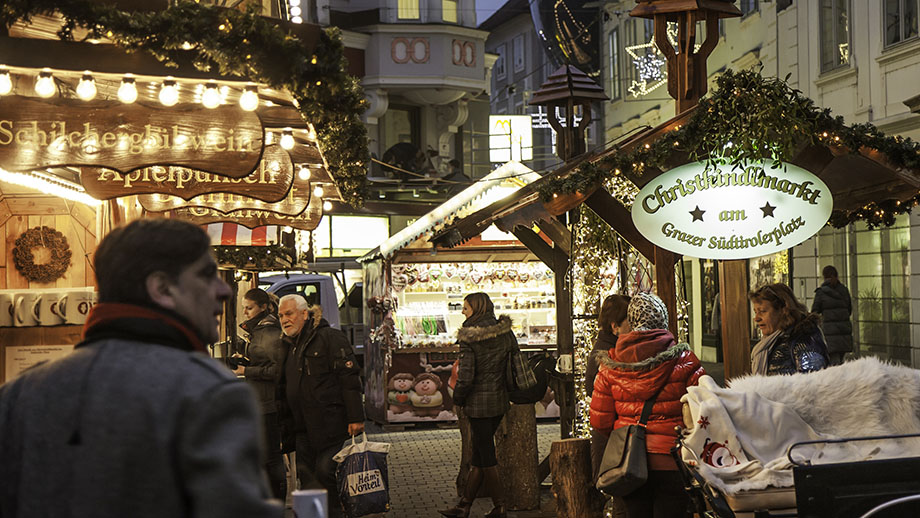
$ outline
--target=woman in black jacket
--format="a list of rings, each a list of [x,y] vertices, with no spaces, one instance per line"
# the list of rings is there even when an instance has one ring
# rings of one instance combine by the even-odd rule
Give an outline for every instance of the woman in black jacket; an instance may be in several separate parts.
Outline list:
[[[809,313],[804,305],[798,301],[790,288],[781,282],[764,286],[748,295],[753,304],[755,324],[761,329],[762,338],[751,353],[752,373],[760,375],[790,374],[815,371],[825,368],[829,363],[828,353],[824,337],[818,326],[821,317],[813,313]]]
[[[243,376],[254,389],[262,411],[265,434],[267,457],[265,467],[268,474],[273,495],[283,501],[286,496],[286,474],[281,451],[281,437],[279,421],[277,388],[286,355],[286,351],[281,338],[281,330],[276,312],[278,307],[269,294],[257,287],[245,293],[243,303],[243,315],[246,320],[239,326],[249,334],[249,342],[246,347],[244,356],[249,359],[248,365],[240,365],[233,371],[239,376]]]
[[[494,508],[484,517],[489,518],[506,518],[506,511],[503,487],[499,474],[495,452],[494,435],[504,415],[511,406],[505,383],[506,366],[511,351],[519,346],[511,328],[511,319],[504,315],[497,319],[494,314],[493,304],[487,294],[479,292],[465,296],[462,312],[466,319],[458,333],[460,355],[457,381],[453,395],[454,403],[462,407],[470,422],[472,450],[471,468],[464,488],[463,495],[457,505],[450,509],[439,511],[442,515],[452,518],[465,518],[469,516],[470,510],[480,486],[484,482],[491,495]]]

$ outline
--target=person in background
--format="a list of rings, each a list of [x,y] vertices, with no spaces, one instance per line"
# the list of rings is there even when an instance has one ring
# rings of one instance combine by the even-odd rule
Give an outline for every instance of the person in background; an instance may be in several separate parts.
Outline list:
[[[815,297],[811,312],[821,315],[822,319],[820,326],[825,338],[830,365],[842,365],[845,354],[853,350],[851,314],[852,314],[852,306],[850,294],[846,286],[839,282],[837,269],[833,265],[828,265],[823,268],[824,283],[815,290]]]
[[[618,336],[630,332],[631,327],[627,319],[627,310],[631,297],[622,295],[614,294],[606,297],[602,303],[598,318],[599,332],[593,348],[587,359],[585,379],[585,387],[589,398],[593,393],[594,384],[598,369],[599,358],[603,358],[609,355],[609,351],[615,348]],[[608,436],[592,429],[591,445],[592,467],[592,472],[595,476],[607,442]]]
[[[259,413],[252,389],[207,354],[206,344],[218,341],[218,325],[224,302],[232,295],[229,287],[220,279],[207,234],[196,225],[174,219],[140,219],[107,234],[93,256],[100,302],[93,307],[85,324],[83,339],[67,357],[33,367],[0,389],[0,517],[140,518],[179,517],[209,518],[244,517],[281,518],[281,503],[271,500],[264,473]]]
[[[755,323],[761,331],[762,337],[751,353],[752,373],[759,375],[789,374],[815,371],[825,368],[829,363],[826,344],[818,324],[820,317],[813,313],[809,313],[804,305],[798,301],[790,288],[781,282],[764,286],[750,293],[749,298],[753,303]]]
[[[333,456],[340,450],[345,439],[364,432],[363,386],[358,365],[349,341],[343,332],[328,325],[319,306],[310,306],[302,296],[293,293],[280,298],[279,319],[288,351],[280,383],[282,391],[282,411],[291,414],[295,436],[296,470],[301,489],[327,489],[330,517],[342,516],[343,511],[338,494]]]
[[[485,518],[505,518],[507,514],[504,491],[498,468],[495,450],[494,435],[504,415],[510,408],[510,400],[505,384],[506,367],[511,350],[518,347],[517,340],[511,330],[512,324],[510,318],[504,315],[496,319],[492,301],[486,293],[478,292],[467,295],[464,300],[462,312],[466,319],[458,331],[460,354],[457,383],[454,389],[453,398],[455,404],[462,407],[470,422],[472,455],[470,472],[463,488],[463,495],[455,507],[438,511],[448,518],[466,518],[483,482],[492,497],[493,508]]]
[[[689,500],[670,450],[677,437],[676,427],[683,424],[680,400],[690,386],[695,385],[705,372],[699,360],[685,343],[677,344],[671,332],[667,330],[668,312],[662,300],[653,294],[640,293],[631,298],[627,311],[627,318],[633,330],[619,336],[615,347],[605,356],[599,357],[600,367],[595,383],[590,406],[590,423],[593,428],[606,435],[615,429],[638,423],[646,400],[655,399],[647,426],[646,446],[648,454],[648,478],[645,484],[621,499],[628,518],[674,518],[687,516]]]
[[[238,358],[248,358],[248,365],[238,361],[234,373],[245,378],[255,391],[261,407],[267,456],[265,467],[274,497],[284,501],[286,497],[286,471],[282,457],[277,388],[286,355],[286,350],[282,340],[281,328],[276,314],[277,308],[268,293],[261,289],[253,288],[245,293],[242,306],[245,320],[239,327],[250,336],[243,355],[233,355]]]

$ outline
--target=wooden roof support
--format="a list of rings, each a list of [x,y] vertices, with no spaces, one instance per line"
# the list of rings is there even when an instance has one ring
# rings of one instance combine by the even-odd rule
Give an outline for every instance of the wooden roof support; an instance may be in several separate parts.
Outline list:
[[[553,217],[548,220],[540,220],[537,224],[540,228],[566,256],[571,256],[572,239],[571,232],[558,220]]]
[[[604,189],[599,189],[586,199],[585,203],[614,230],[646,258],[653,263],[655,262],[655,246],[639,232],[632,220],[630,212]]]
[[[548,244],[536,233],[529,228],[520,226],[512,229],[512,234],[532,252],[542,262],[555,272],[556,266],[554,252],[553,248]]]

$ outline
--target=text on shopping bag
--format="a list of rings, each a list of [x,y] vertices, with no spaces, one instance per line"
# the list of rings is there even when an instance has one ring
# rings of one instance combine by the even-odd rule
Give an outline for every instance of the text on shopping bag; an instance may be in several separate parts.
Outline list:
[[[385,490],[381,471],[376,469],[363,472],[348,474],[347,480],[349,495],[356,496]]]

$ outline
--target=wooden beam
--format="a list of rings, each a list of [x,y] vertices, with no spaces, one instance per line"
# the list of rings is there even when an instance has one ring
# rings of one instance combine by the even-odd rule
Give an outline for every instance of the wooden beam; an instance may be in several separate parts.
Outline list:
[[[751,352],[750,306],[747,289],[749,285],[747,260],[721,260],[719,264],[719,277],[722,330],[722,341],[724,365],[724,376],[726,381],[750,372]]]
[[[657,294],[665,304],[668,311],[668,327],[675,336],[677,335],[676,304],[677,299],[674,266],[679,259],[677,255],[669,251],[656,246],[654,255],[655,257],[655,270]]]
[[[628,210],[604,189],[599,189],[584,202],[592,210],[632,246],[638,250],[643,256],[654,264],[655,246],[642,235],[635,226]]]
[[[571,233],[568,228],[555,218],[547,220],[540,220],[537,224],[541,229],[567,257],[571,255]]]
[[[572,323],[572,297],[566,277],[570,262],[569,256],[557,244],[553,249],[555,266],[554,270],[555,276],[556,317],[557,333],[557,350],[560,355],[574,353],[574,341]],[[559,388],[556,392],[556,400],[560,407],[560,425],[561,437],[569,437],[573,429],[575,413],[574,386],[574,376],[570,374],[565,374]]]
[[[552,247],[548,244],[537,234],[530,229],[525,227],[519,226],[512,230],[512,234],[522,243],[547,266],[554,271],[556,266]]]

